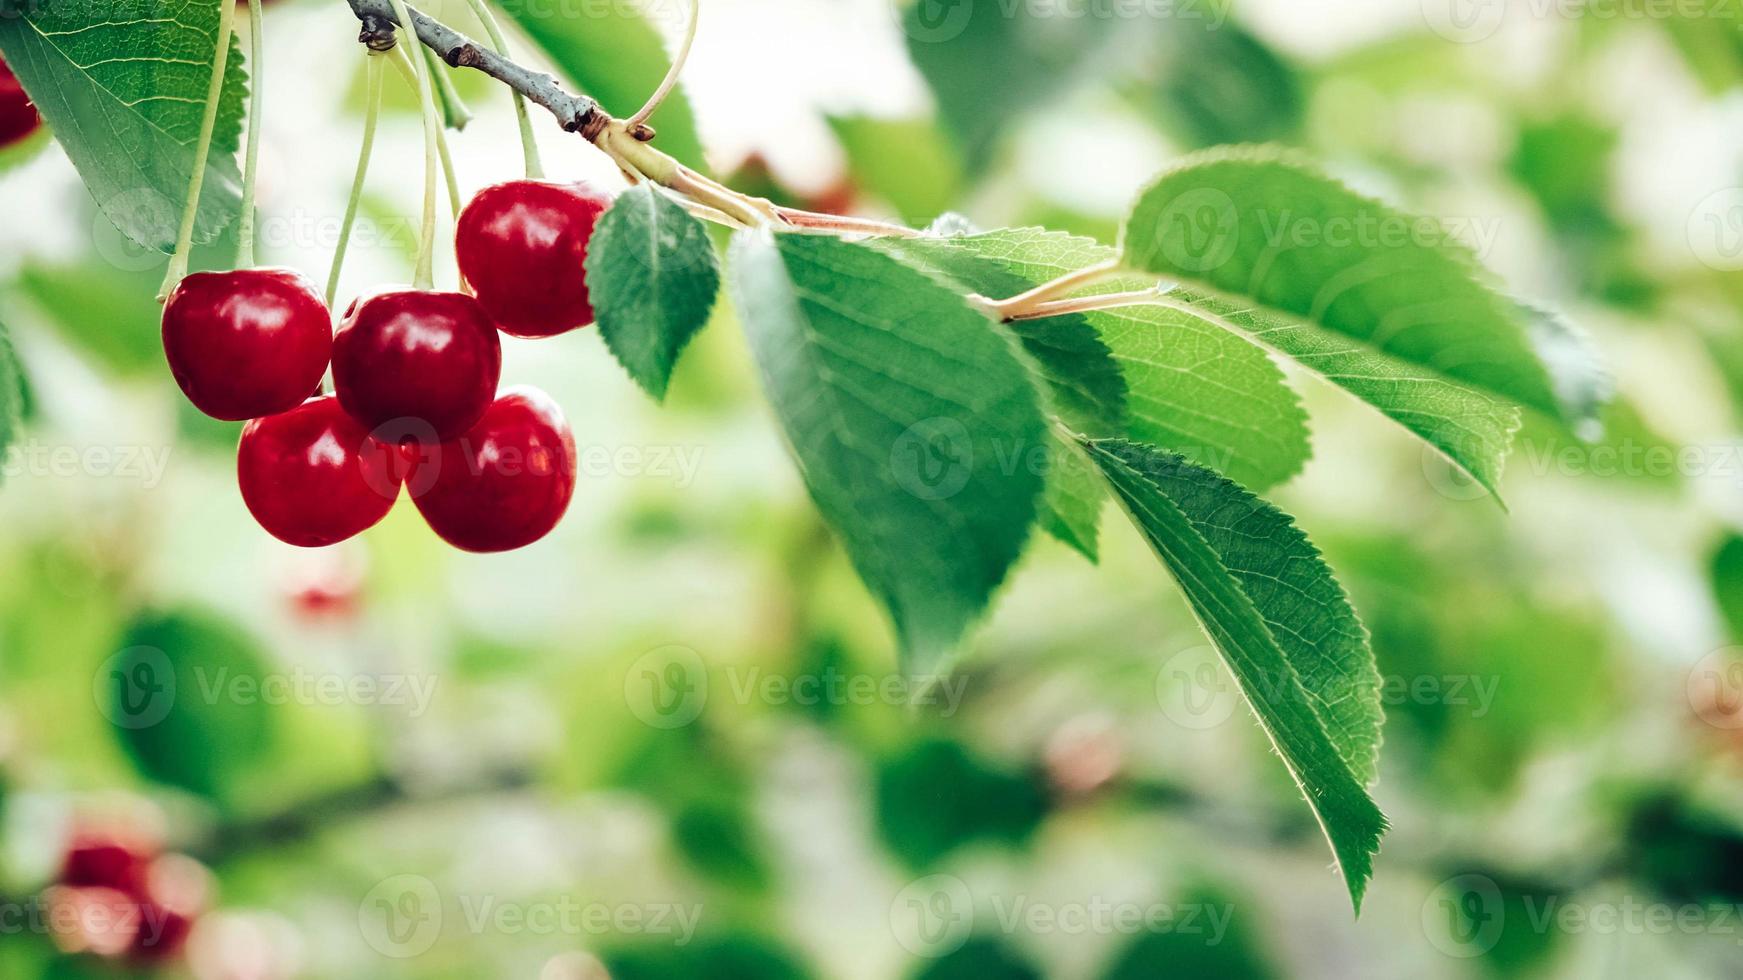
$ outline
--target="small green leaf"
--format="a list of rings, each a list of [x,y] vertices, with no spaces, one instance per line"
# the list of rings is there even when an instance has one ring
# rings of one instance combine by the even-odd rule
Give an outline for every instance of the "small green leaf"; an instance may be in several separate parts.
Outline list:
[[[117,0],[100,10],[93,4],[33,3],[0,16],[0,53],[25,87],[105,215],[136,244],[167,252],[173,249],[188,190],[216,52],[220,0]],[[247,85],[243,57],[233,38],[193,240],[202,243],[215,239],[238,215],[241,188],[236,159]]]
[[[858,188],[888,202],[906,222],[919,225],[933,220],[955,203],[962,185],[962,164],[958,154],[932,119],[885,119],[866,116],[830,117],[829,122],[846,153],[849,171]]]
[[[1047,437],[1036,390],[1014,345],[960,296],[937,281],[870,246],[823,236],[742,232],[735,239],[731,264],[735,299],[768,394],[815,501],[869,587],[888,607],[900,637],[906,669],[918,676],[946,669],[965,630],[981,613],[1026,542],[1045,474],[1028,462]]]
[[[1259,720],[1319,819],[1358,911],[1386,820],[1363,788],[1375,773],[1380,724],[1379,679],[1366,633],[1316,549],[1287,516],[1235,484],[1176,455],[1133,443],[1113,440],[1087,440],[1083,443],[1136,525],[1179,584],[1200,623],[1222,655]]]
[[[1270,487],[1294,475],[1309,455],[1306,418],[1295,393],[1262,349],[1197,316],[1157,306],[1133,306],[1076,316],[1048,318],[1022,325],[1030,354],[1047,363],[1049,380],[1071,379],[1089,404],[1107,405],[1113,394],[1094,360],[1080,360],[1074,371],[1071,360],[1048,356],[1032,342],[1057,330],[1044,325],[1075,324],[1105,345],[1124,380],[1123,424],[1111,430],[1086,426],[1082,417],[1064,416],[1068,425],[1087,435],[1118,435],[1167,448],[1252,487]],[[893,245],[906,257],[927,262],[970,289],[993,298],[1006,298],[1064,275],[1114,258],[1115,252],[1090,240],[1038,229],[1013,229],[963,237],[904,240]],[[1151,280],[1135,277],[1102,285],[1103,292],[1140,288]]]
[[[1302,82],[1294,68],[1266,44],[1237,24],[1175,17],[1163,27],[1160,43],[1161,63],[1154,99],[1170,132],[1194,148],[1230,143],[1282,139],[1293,135],[1299,127],[1307,104]]]
[[[101,706],[123,748],[148,778],[220,800],[232,785],[256,765],[269,737],[268,714],[257,701],[267,666],[253,640],[231,624],[203,613],[177,612],[143,616],[128,627],[119,651],[104,664],[95,681]]]
[[[706,324],[720,286],[716,256],[705,227],[679,205],[646,183],[621,194],[598,224],[590,243],[586,269],[589,291],[604,342],[637,383],[657,399],[663,400],[675,362],[686,344]]]
[[[661,36],[642,11],[646,9],[639,0],[598,5],[583,16],[565,14],[545,3],[522,0],[508,0],[495,4],[533,40],[576,87],[614,115],[624,118],[635,112],[662,81],[671,63]],[[705,166],[700,140],[689,101],[681,87],[674,89],[649,121],[658,131],[658,147],[696,169]]]
[[[1487,286],[1475,258],[1436,222],[1398,212],[1320,174],[1290,154],[1266,147],[1241,147],[1201,153],[1163,175],[1142,192],[1123,230],[1121,250],[1128,266],[1178,280],[1194,294],[1213,293],[1240,307],[1298,320],[1414,370],[1427,382],[1448,381],[1535,409],[1571,426],[1590,419],[1590,398],[1559,398],[1563,392],[1591,393],[1593,382],[1554,379],[1540,356],[1534,324],[1523,307]],[[1587,368],[1563,356],[1549,366],[1579,372]],[[1565,332],[1544,335],[1559,345]]]
[[[902,21],[910,57],[933,91],[941,122],[955,140],[970,171],[984,170],[1018,116],[1061,96],[1081,77],[1109,60],[1096,58],[1118,40],[1127,22],[1123,18],[1079,15],[1061,5],[1022,3],[917,0],[906,9]]]

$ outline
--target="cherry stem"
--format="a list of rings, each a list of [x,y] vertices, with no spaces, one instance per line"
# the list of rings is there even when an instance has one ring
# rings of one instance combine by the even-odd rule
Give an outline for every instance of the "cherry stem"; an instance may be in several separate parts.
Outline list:
[[[772,225],[844,234],[914,237],[923,234],[907,227],[868,219],[835,216],[780,207],[731,189],[685,166],[651,145],[652,131],[644,121],[671,92],[694,44],[700,7],[694,5],[686,38],[663,82],[644,108],[628,120],[614,119],[587,96],[567,94],[552,76],[525,68],[421,12],[409,10],[402,0],[347,0],[362,25],[360,41],[379,51],[394,45],[396,25],[402,25],[446,64],[478,70],[500,81],[525,98],[551,112],[566,131],[579,133],[608,155],[632,182],[647,180],[687,197],[695,205],[691,212],[732,227]]]
[[[373,150],[381,108],[384,73],[380,54],[372,53],[366,57],[367,81],[366,111],[359,158],[328,280],[325,297],[329,310],[333,307],[344,262],[358,213]]]
[[[438,131],[440,125],[428,66],[418,59],[414,63],[423,118],[425,146],[425,185],[420,230],[420,240],[413,281],[414,288],[426,291],[434,288],[433,256],[435,241],[439,158]],[[404,0],[390,0],[397,18],[403,25],[413,23]]]
[[[452,215],[457,218],[461,208],[461,197],[445,126],[437,128],[437,148]],[[407,82],[415,90],[418,84],[418,78],[404,49],[397,46],[393,49],[393,58],[396,67]],[[433,59],[434,55],[426,50],[423,55]],[[435,67],[431,64],[430,71],[435,75]]]
[[[198,207],[221,99],[235,17],[235,0],[221,0],[216,49],[206,103],[193,161],[188,194],[176,245],[158,299],[163,302],[186,275],[198,213]]]
[[[541,179],[545,175],[525,98],[520,92],[511,88],[525,161],[526,176],[530,179]],[[470,7],[482,24],[496,53],[506,57],[508,53],[508,45],[497,20],[484,0],[468,0]]]
[[[264,100],[263,65],[263,20],[260,2],[248,2],[250,35],[249,67],[251,88],[247,128],[247,140],[238,231],[238,267],[245,270],[255,266],[255,206],[259,159],[263,125],[262,109]]]
[[[689,20],[683,41],[667,73],[656,90],[639,110],[626,121],[627,128],[634,132],[653,115],[675,87],[691,52],[698,33],[700,0],[691,0]]]

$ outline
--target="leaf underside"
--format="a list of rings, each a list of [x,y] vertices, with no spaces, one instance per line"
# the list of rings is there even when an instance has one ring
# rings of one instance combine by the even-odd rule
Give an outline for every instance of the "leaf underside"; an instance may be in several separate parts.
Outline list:
[[[734,295],[764,386],[814,500],[861,576],[892,615],[909,673],[927,674],[948,668],[963,633],[981,614],[1027,540],[1045,471],[1030,462],[1047,437],[1037,392],[1014,346],[957,294],[928,276],[869,246],[823,236],[746,232],[735,237],[730,266]]]
[[[1315,548],[1284,514],[1232,482],[1181,457],[1124,440],[1085,440],[1084,447],[1133,521],[1179,585],[1200,624],[1220,652],[1254,712],[1321,823],[1358,912],[1386,821],[1363,787],[1374,778],[1380,735],[1379,679],[1365,631]]]
[[[0,52],[22,83],[105,215],[135,243],[167,252],[173,249],[192,171],[216,50],[220,0],[118,0],[108,5],[101,23],[91,23],[92,4],[36,4],[0,17]],[[244,60],[233,38],[193,240],[211,242],[237,217],[242,184],[236,161],[247,84]]]
[[[589,293],[603,341],[636,382],[656,399],[663,399],[678,355],[708,320],[721,284],[713,245],[702,223],[647,183],[621,194],[601,219],[590,240],[586,268]]]

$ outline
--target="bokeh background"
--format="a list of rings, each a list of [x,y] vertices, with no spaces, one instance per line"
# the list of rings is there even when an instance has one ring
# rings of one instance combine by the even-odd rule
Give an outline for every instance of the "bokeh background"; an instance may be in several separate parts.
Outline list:
[[[154,975],[146,967],[88,955],[41,914],[71,839],[108,834],[170,856],[195,926],[186,951],[156,974],[205,978],[943,978],[1737,976],[1743,954],[1743,368],[1743,9],[1722,0],[1242,0],[927,0],[906,13],[883,0],[706,0],[686,86],[709,167],[739,187],[803,205],[923,222],[955,209],[982,227],[1039,223],[1112,242],[1122,211],[1146,177],[1193,148],[1249,139],[1299,145],[1353,185],[1448,222],[1512,291],[1562,307],[1596,338],[1621,392],[1597,443],[1528,424],[1495,505],[1393,425],[1309,376],[1296,379],[1314,418],[1315,459],[1274,497],[1312,532],[1371,628],[1388,710],[1378,800],[1393,820],[1362,915],[1354,918],[1311,817],[1163,573],[1125,523],[1109,515],[1100,567],[1037,537],[954,678],[912,708],[887,626],[806,500],[760,397],[729,308],[685,355],[664,408],[642,396],[589,331],[534,343],[506,340],[504,380],[541,385],[564,405],[582,448],[582,480],[568,520],[546,541],[510,556],[466,557],[441,545],[406,505],[362,539],[316,554],[283,547],[253,526],[233,486],[235,430],[186,408],[162,363],[153,293],[165,266],[110,228],[52,144],[10,155],[0,176],[0,315],[15,337],[29,388],[28,429],[5,460],[0,544],[0,978]],[[283,0],[268,9],[262,259],[325,277],[359,138],[363,87],[355,20],[339,0]],[[392,76],[380,147],[340,297],[409,276],[422,151],[409,90]],[[507,96],[475,76],[454,76],[477,119],[452,137],[463,190],[519,174]],[[538,120],[550,171],[619,186],[603,155]],[[605,0],[539,0],[553,19],[614,17]],[[476,35],[461,1],[422,6]],[[674,37],[685,5],[664,0],[650,14]]]

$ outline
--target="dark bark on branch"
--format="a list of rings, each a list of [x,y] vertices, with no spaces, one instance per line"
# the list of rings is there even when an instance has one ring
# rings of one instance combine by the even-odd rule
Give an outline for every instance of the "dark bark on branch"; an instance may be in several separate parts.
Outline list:
[[[479,70],[502,82],[552,113],[566,131],[583,133],[591,139],[607,117],[592,98],[565,92],[558,80],[548,74],[527,69],[408,5],[419,40],[451,66]],[[349,0],[349,4],[361,23],[360,41],[375,51],[389,51],[397,41],[398,22],[390,0]]]

